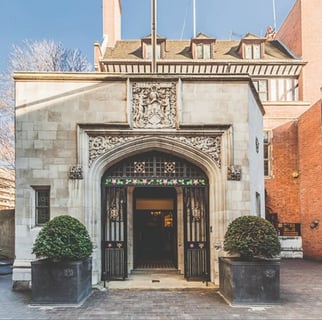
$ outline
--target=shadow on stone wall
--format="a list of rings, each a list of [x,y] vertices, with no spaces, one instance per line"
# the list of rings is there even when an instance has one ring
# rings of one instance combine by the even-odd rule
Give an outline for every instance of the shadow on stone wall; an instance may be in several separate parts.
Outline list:
[[[4,210],[0,210],[0,250],[1,248],[0,254],[5,256],[11,259],[14,259],[15,255],[14,242],[15,244],[15,211],[6,209]]]

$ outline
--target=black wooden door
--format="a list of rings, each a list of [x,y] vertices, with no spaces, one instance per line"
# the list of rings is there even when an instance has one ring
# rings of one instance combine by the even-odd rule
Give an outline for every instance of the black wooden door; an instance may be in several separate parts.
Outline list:
[[[185,277],[189,280],[196,280],[209,281],[209,244],[208,201],[207,187],[184,187],[184,212],[185,234]]]
[[[105,212],[103,212],[103,257],[103,280],[112,280],[123,279],[127,277],[127,254],[126,231],[126,187],[121,187],[111,186],[106,188],[105,197],[106,201]]]

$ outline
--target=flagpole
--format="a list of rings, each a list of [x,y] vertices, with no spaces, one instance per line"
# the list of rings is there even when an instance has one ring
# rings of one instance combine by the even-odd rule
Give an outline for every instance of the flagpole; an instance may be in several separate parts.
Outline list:
[[[151,38],[152,54],[151,69],[152,73],[155,73],[156,71],[156,54],[157,38],[156,33],[157,35],[156,28],[156,15],[157,17],[156,11],[157,3],[156,5],[156,0],[151,0]]]
[[[195,39],[196,35],[196,2],[197,1],[193,0],[193,36]]]
[[[274,31],[276,32],[277,31],[276,28],[277,28],[276,25],[276,15],[275,4],[275,0],[272,0],[273,10],[274,25]]]

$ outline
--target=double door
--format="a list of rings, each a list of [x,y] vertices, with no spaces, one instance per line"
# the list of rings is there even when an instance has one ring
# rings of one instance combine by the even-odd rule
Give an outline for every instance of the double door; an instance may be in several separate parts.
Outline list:
[[[176,206],[169,210],[161,210],[157,208],[149,208],[149,210],[137,210],[133,205],[134,219],[134,267],[138,267],[145,261],[165,263],[167,261],[175,267],[177,266],[177,257],[180,253],[180,249],[177,244],[177,231],[183,229],[184,239],[184,273],[187,280],[209,281],[209,231],[208,196],[206,187],[190,187],[182,187],[183,191],[183,225],[176,225]],[[103,239],[102,243],[103,251],[103,279],[110,280],[124,279],[128,276],[127,263],[127,214],[126,210],[127,192],[126,186],[119,187],[115,186],[107,186],[105,192],[105,204],[103,212]],[[145,188],[147,193],[149,188]]]

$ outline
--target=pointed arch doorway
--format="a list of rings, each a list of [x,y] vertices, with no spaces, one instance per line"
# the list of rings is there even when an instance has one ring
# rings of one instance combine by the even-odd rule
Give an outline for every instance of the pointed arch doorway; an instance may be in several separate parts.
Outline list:
[[[208,200],[208,181],[204,172],[197,166],[179,157],[157,151],[148,151],[125,159],[109,168],[105,173],[102,180],[102,274],[103,280],[112,280],[125,279],[132,270],[140,267],[153,268],[162,266],[177,268],[189,280],[209,280],[210,261],[209,256],[209,223]]]

